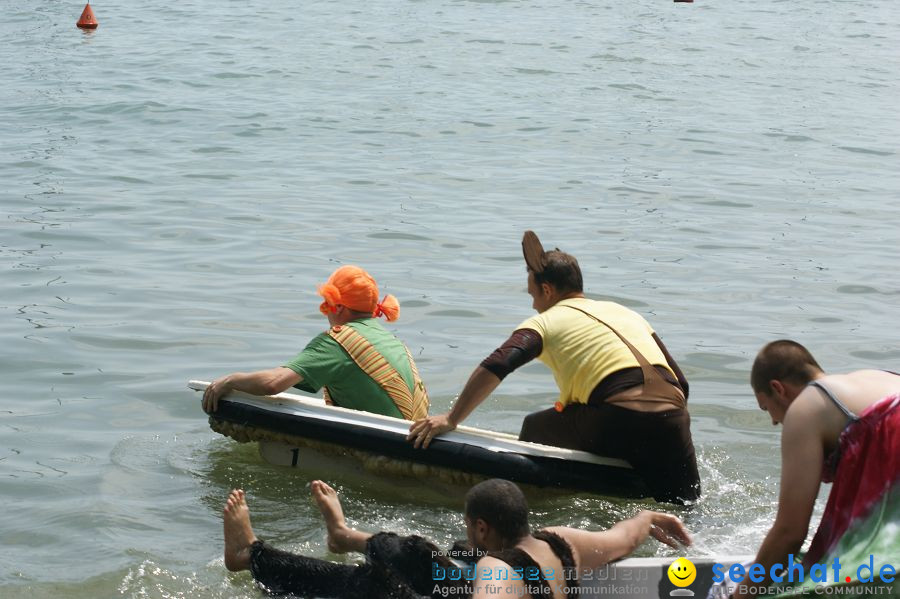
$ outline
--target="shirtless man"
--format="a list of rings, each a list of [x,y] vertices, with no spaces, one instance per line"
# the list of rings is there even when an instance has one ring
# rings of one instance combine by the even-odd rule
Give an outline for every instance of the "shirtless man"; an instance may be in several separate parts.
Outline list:
[[[650,536],[675,548],[692,544],[689,533],[677,517],[659,512],[643,511],[632,518],[619,522],[606,531],[589,531],[567,527],[550,527],[531,533],[528,521],[528,507],[521,490],[511,482],[494,478],[474,486],[467,494],[464,513],[468,540],[471,545],[489,553],[476,563],[477,575],[473,597],[529,597],[527,590],[544,584],[533,581],[513,580],[513,568],[537,567],[541,572],[552,571],[555,575],[546,581],[549,587],[546,598],[563,599],[562,587],[576,585],[578,573],[598,568],[630,554]],[[576,580],[567,580],[563,573],[569,570]]]
[[[627,555],[650,536],[674,547],[691,544],[689,533],[677,517],[662,513],[645,511],[604,531],[591,532],[567,527],[553,527],[532,533],[527,521],[528,505],[519,488],[508,481],[493,479],[475,485],[467,494],[464,511],[468,542],[477,549],[489,552],[476,563],[477,578],[462,596],[525,597],[563,599],[560,586],[576,584],[577,573],[596,568]],[[225,564],[230,571],[250,570],[257,581],[271,590],[328,597],[393,597],[446,596],[447,586],[436,592],[444,581],[432,576],[435,563],[441,568],[455,567],[435,546],[417,537],[399,537],[390,533],[369,534],[347,527],[336,491],[323,482],[315,480],[311,486],[313,495],[326,523],[329,550],[336,553],[355,551],[366,553],[367,563],[359,566],[336,564],[279,551],[257,540],[250,525],[249,510],[243,490],[231,491],[224,510]],[[556,573],[548,580],[512,581],[512,568],[538,567],[542,573]],[[574,567],[575,580],[567,580],[563,573]],[[542,591],[528,595],[525,584],[530,591],[540,586]],[[461,586],[458,578],[452,585]]]
[[[890,503],[886,503],[887,511],[880,508],[900,479],[900,375],[878,370],[861,370],[845,374],[827,375],[805,347],[791,340],[778,340],[765,345],[756,357],[751,374],[751,383],[760,408],[768,413],[774,425],[782,424],[782,470],[777,515],[754,561],[764,569],[765,581],[746,585],[749,590],[768,583],[773,564],[786,564],[789,555],[797,555],[806,537],[821,482],[834,482],[822,521],[803,562],[807,570],[814,564],[831,561],[833,551],[843,536],[852,535],[862,519],[875,511],[887,526],[900,524],[900,513],[891,513]],[[897,555],[895,548],[881,551],[881,560]],[[870,544],[865,552],[879,558],[879,552]],[[849,565],[850,556],[842,552],[840,562]],[[739,593],[735,597],[753,597],[753,592]]]

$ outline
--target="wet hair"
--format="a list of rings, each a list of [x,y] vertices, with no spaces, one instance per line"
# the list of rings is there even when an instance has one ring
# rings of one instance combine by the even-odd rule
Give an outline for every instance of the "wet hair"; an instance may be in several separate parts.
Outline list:
[[[751,386],[756,393],[770,393],[770,380],[786,381],[798,385],[806,385],[812,380],[814,375],[822,369],[807,349],[797,342],[790,340],[778,340],[769,343],[762,348],[755,359],[751,372]]]
[[[508,543],[516,542],[530,532],[528,521],[528,505],[523,493],[514,483],[501,479],[491,479],[477,484],[470,489],[466,495],[464,512],[467,518],[472,522],[480,518],[497,531],[502,540]]]
[[[559,293],[583,292],[583,277],[578,263],[574,256],[556,249],[544,253],[542,257],[543,271],[539,273],[533,271],[535,283],[539,286],[543,283],[550,283]]]

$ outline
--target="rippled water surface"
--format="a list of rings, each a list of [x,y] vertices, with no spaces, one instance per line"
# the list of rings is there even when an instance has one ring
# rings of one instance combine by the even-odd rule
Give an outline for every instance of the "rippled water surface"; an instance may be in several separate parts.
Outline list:
[[[82,7],[74,3],[7,1],[0,24],[3,84],[0,88],[0,273],[0,499],[0,595],[35,597],[258,597],[248,574],[227,575],[221,560],[221,504],[233,485],[248,489],[257,533],[281,546],[323,557],[329,555],[304,475],[266,466],[254,451],[212,433],[186,380],[281,364],[324,326],[314,289],[338,263],[360,263],[400,300],[404,310],[394,329],[411,345],[438,410],[446,409],[475,364],[531,312],[518,245],[524,229],[579,257],[591,297],[613,298],[641,312],[655,326],[692,381],[691,407],[706,496],[683,516],[697,536],[696,556],[753,552],[773,515],[778,482],[779,434],[759,411],[746,383],[751,358],[763,342],[788,335],[808,345],[827,369],[898,368],[897,222],[900,205],[898,90],[900,19],[891,2],[876,1],[711,2],[409,1],[102,2],[93,6],[101,27],[88,35],[73,27]],[[414,531],[447,543],[462,533],[456,498],[436,500],[427,489],[336,477],[352,525]],[[468,423],[516,433],[523,415],[554,401],[553,377],[536,363],[510,377]],[[646,504],[582,495],[534,500],[536,523],[605,526]],[[642,555],[667,554],[648,543]]]

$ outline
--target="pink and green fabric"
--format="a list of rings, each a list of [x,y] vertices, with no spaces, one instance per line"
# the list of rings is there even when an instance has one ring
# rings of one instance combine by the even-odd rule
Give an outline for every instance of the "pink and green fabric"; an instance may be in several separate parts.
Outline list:
[[[828,566],[829,586],[835,585],[831,566],[837,557],[841,565],[839,585],[857,585],[857,568],[872,559],[874,580],[871,585],[883,585],[878,575],[883,565],[889,564],[900,571],[900,393],[886,398],[869,407],[860,415],[859,420],[850,424],[840,437],[840,460],[821,522],[803,562],[806,573],[817,563]],[[819,584],[807,578],[797,591],[811,589]],[[895,577],[893,591],[900,594],[900,585]],[[866,567],[862,576],[869,575]],[[849,584],[845,576],[851,576]]]

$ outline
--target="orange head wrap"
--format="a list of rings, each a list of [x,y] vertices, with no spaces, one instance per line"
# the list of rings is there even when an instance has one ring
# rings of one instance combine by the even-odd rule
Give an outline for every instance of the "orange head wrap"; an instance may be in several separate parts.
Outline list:
[[[393,295],[388,295],[379,303],[378,298],[379,292],[376,282],[366,271],[359,267],[350,265],[339,267],[329,278],[328,281],[318,287],[318,292],[324,299],[319,308],[323,314],[334,313],[340,304],[356,312],[368,313],[375,317],[383,316],[390,322],[397,320],[399,313],[399,303]]]

